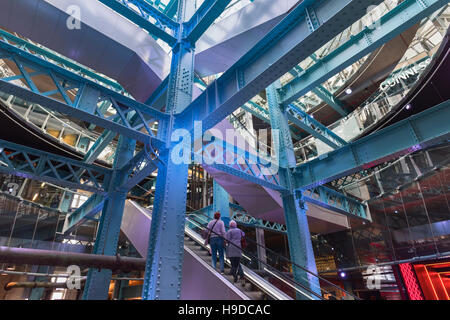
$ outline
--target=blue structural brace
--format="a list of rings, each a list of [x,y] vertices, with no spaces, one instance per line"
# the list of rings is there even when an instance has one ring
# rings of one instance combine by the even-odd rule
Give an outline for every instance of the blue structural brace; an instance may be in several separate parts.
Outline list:
[[[190,104],[175,120],[176,126],[183,127],[188,130],[193,130],[195,120],[203,120],[203,130],[206,131],[214,126],[239,107],[243,105],[262,90],[278,79],[300,62],[309,56],[359,18],[365,14],[369,5],[379,4],[382,0],[370,0],[352,1],[350,6],[349,1],[326,0],[320,1],[304,0],[288,13],[286,17],[279,23],[261,40],[219,78],[207,87],[205,91]],[[306,17],[306,9],[315,11],[319,25],[319,30],[310,32]]]
[[[158,175],[156,181],[156,187],[149,243],[142,296],[143,300],[166,299],[179,299],[181,295],[181,281],[183,261],[183,254],[187,183],[188,177],[188,163],[177,163],[171,158],[173,145],[168,144],[168,148],[159,153]],[[181,28],[175,32],[179,41],[175,46],[172,53],[171,73],[169,78],[166,111],[171,114],[180,113],[192,100],[192,94],[194,79],[194,49],[189,42],[182,41],[183,29],[187,17],[193,14],[195,10],[193,1],[185,0],[179,0],[178,19]],[[166,126],[160,134],[171,135],[174,127]],[[184,139],[185,143],[190,144],[190,139]]]
[[[178,24],[152,5],[143,0],[97,0],[99,1],[115,11],[122,15],[154,36],[162,40],[171,46],[176,45],[177,39],[172,35],[178,27]],[[151,19],[156,20],[156,23],[152,23]],[[165,28],[169,29],[170,33],[167,32]],[[136,11],[133,7],[138,9]]]
[[[45,108],[85,121],[145,143],[151,143],[157,148],[165,147],[165,143],[156,137],[150,127],[156,120],[162,125],[169,120],[167,115],[120,93],[112,89],[92,80],[87,76],[80,75],[72,70],[72,64],[67,65],[60,59],[58,64],[46,59],[42,51],[32,53],[22,46],[0,40],[0,58],[19,69],[20,74],[10,77],[4,76],[0,78],[0,91],[19,97],[28,102],[38,104]],[[32,78],[38,75],[45,78],[53,84],[56,89],[48,91]],[[131,124],[129,120],[131,115],[135,116],[135,122]],[[18,79],[22,85],[16,85]]]
[[[0,172],[57,184],[66,187],[74,189],[80,189],[102,194],[107,192],[109,182],[112,175],[112,171],[106,168],[90,164],[31,148],[9,142],[0,140]]]
[[[230,216],[229,195],[225,189],[219,184],[214,180],[213,183],[213,211],[212,213],[216,212],[220,212],[222,217],[227,218],[231,217]]]
[[[104,203],[97,236],[93,252],[94,254],[105,255],[116,255],[118,241],[127,192],[120,188],[116,188],[123,184],[128,177],[125,172],[117,169],[123,167],[133,156],[137,141],[121,136],[118,143],[118,149],[116,153],[114,165],[114,174],[109,187],[108,196]],[[107,299],[108,291],[112,275],[112,271],[108,269],[90,269],[88,274],[83,294],[83,300],[103,300]]]
[[[306,189],[312,188],[353,173],[367,169],[389,160],[427,147],[435,144],[447,142],[450,136],[450,99],[439,105],[396,123],[375,133],[369,135],[336,150],[330,152],[321,157],[300,165],[293,169],[295,180],[295,188]]]
[[[186,40],[194,44],[197,42],[197,41],[215,20],[220,16],[227,6],[232,0],[204,0],[200,7],[198,9],[192,16],[189,21],[184,24],[186,25],[185,32]]]
[[[320,295],[321,293],[320,285],[317,277],[315,277],[296,266],[299,265],[317,275],[317,271],[306,212],[308,208],[301,191],[293,191],[293,179],[291,171],[282,167],[293,167],[296,163],[292,140],[290,135],[286,112],[280,106],[277,93],[277,88],[281,84],[277,81],[266,89],[266,93],[271,121],[272,135],[278,134],[280,138],[279,148],[280,158],[280,170],[279,175],[281,184],[285,186],[290,192],[281,193],[287,230],[289,248],[291,259],[296,265],[293,266],[293,271],[294,279],[312,291]],[[303,299],[307,298],[297,292],[297,299]]]
[[[391,40],[438,9],[448,3],[448,0],[429,0],[425,1],[409,0],[405,0],[388,12],[370,27],[366,27],[358,34],[353,36],[345,43],[326,56],[320,59],[314,64],[280,89],[281,104],[288,105],[308,92],[320,85],[331,77],[360,59],[385,43]],[[324,98],[325,94],[320,97]]]
[[[332,131],[310,116],[310,115],[294,104],[289,104],[286,108],[288,120],[318,139],[325,143],[334,149],[347,144],[347,142],[341,138]],[[278,95],[278,91],[274,94]]]

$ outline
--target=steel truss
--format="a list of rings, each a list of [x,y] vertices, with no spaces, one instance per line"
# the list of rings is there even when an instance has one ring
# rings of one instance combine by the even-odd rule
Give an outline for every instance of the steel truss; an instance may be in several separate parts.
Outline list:
[[[231,1],[205,0],[199,10],[195,12],[192,1],[181,0],[176,23],[143,0],[98,0],[173,47],[171,72],[168,79],[166,113],[161,112],[49,61],[34,53],[7,42],[0,42],[0,58],[9,61],[11,66],[18,71],[17,76],[0,79],[0,90],[53,110],[94,124],[121,135],[114,165],[112,170],[0,141],[1,171],[26,176],[99,193],[66,222],[65,233],[71,230],[102,208],[99,233],[94,250],[96,254],[115,255],[127,191],[153,171],[158,170],[155,198],[142,299],[180,299],[188,163],[176,164],[169,160],[175,146],[168,138],[175,129],[194,130],[194,121],[202,121],[202,133],[214,126],[267,87],[269,109],[268,114],[272,127],[281,131],[279,174],[266,176],[262,167],[249,162],[245,152],[234,152],[239,156],[230,164],[213,162],[215,168],[281,192],[292,260],[315,273],[316,269],[306,215],[308,201],[321,201],[345,214],[368,219],[362,204],[331,189],[318,186],[326,182],[379,163],[391,157],[449,139],[450,101],[353,143],[348,144],[294,106],[285,107],[301,93],[318,86],[330,76],[401,32],[447,2],[436,0],[418,1],[406,0],[382,18],[382,22],[393,31],[387,35],[384,28],[365,31],[317,62],[295,81],[282,89],[271,84],[321,47],[366,13],[367,6],[379,4],[382,0],[303,0],[255,46],[192,102],[195,43]],[[318,134],[337,150],[296,168],[288,120],[291,113],[303,129],[312,134]],[[111,272],[91,269],[89,273],[84,293],[84,299],[105,298],[111,277]],[[316,292],[320,285],[301,270],[294,268],[294,277]],[[33,77],[47,77],[54,88],[42,88]],[[136,140],[144,143],[144,149],[135,156]],[[90,163],[102,146],[98,146],[86,158]],[[157,136],[149,127],[155,120],[159,122]],[[105,133],[101,145],[113,138]],[[105,101],[109,107],[101,108],[99,104]]]

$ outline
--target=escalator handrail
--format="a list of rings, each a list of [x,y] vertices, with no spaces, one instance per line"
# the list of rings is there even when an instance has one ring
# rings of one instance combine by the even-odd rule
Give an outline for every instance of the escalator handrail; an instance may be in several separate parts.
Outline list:
[[[239,249],[244,253],[249,256],[250,256],[260,263],[264,265],[268,268],[272,269],[271,271],[277,273],[277,277],[282,278],[287,282],[290,282],[299,287],[305,290],[310,294],[314,295],[316,297],[321,300],[323,300],[323,297],[305,286],[292,279],[281,273],[277,270],[263,261],[256,257],[251,253],[250,253],[236,245],[228,241],[223,237],[212,230],[207,229],[210,231],[220,238],[227,242],[230,245],[232,245]],[[187,217],[188,221],[192,221],[198,225],[200,225],[201,230],[202,229],[206,229],[208,228],[201,223],[202,222],[197,221],[194,219]]]
[[[328,280],[327,280],[307,269],[293,262],[287,258],[260,244],[251,239],[245,239],[248,240],[257,246],[258,246],[270,252],[279,258],[280,258],[288,263],[289,263],[312,275],[322,281],[329,285],[350,296],[355,299],[359,300],[359,298],[350,293],[333,283]],[[199,210],[190,214],[199,214],[205,217],[205,218],[212,219],[212,218],[208,216]],[[256,259],[259,261],[258,257]],[[198,220],[197,223],[199,223]]]

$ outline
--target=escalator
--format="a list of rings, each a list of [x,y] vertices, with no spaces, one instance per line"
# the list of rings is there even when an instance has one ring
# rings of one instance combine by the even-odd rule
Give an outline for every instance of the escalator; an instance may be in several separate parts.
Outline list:
[[[233,276],[229,275],[230,263],[226,260],[225,275],[220,274],[213,269],[210,263],[209,245],[205,246],[200,233],[204,229],[210,218],[198,214],[194,216],[188,214],[186,218],[184,252],[184,258],[181,289],[181,299],[208,300],[291,300],[296,297],[307,300],[322,300],[322,294],[326,293],[317,288],[312,290],[303,284],[297,282],[286,272],[279,270],[269,262],[259,260],[257,255],[244,249],[241,262],[245,276],[245,283],[233,284]],[[128,199],[125,206],[121,229],[123,233],[143,257],[147,256],[149,234],[151,223],[151,212]],[[307,277],[318,277],[318,282],[327,281],[311,273]],[[344,296],[352,296],[348,292]],[[140,290],[134,290],[135,294]]]

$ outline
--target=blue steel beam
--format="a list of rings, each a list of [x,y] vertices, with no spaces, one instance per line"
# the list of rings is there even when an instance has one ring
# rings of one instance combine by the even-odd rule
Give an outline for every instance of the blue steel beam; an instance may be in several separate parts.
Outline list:
[[[168,149],[162,150],[159,154],[158,173],[156,181],[155,196],[145,273],[142,295],[142,300],[167,299],[179,299],[181,295],[181,285],[185,220],[186,210],[186,197],[188,178],[188,164],[174,162],[171,153],[173,147],[171,145]],[[192,100],[192,93],[194,81],[194,49],[185,42],[180,41],[174,48],[172,55],[171,69],[168,87],[166,109],[168,113],[172,114],[180,112],[186,108]],[[195,2],[188,0],[180,0],[177,15],[178,22],[183,23],[190,16],[195,13]],[[170,135],[174,127],[172,121],[159,130],[159,134],[165,134]],[[181,38],[182,27],[175,33]]]
[[[351,197],[345,195],[339,192],[324,186],[317,186],[317,187],[303,191],[303,196],[306,202],[312,203],[330,210],[350,217],[357,218],[361,219],[365,221],[370,221],[370,217],[367,213],[367,209],[366,205],[355,199]]]
[[[288,120],[318,139],[335,149],[348,143],[312,117],[304,111],[299,108],[293,104],[289,104],[286,108]]]
[[[343,116],[347,116],[348,112],[344,110],[345,103],[337,98],[330,92],[324,87],[321,85],[312,90],[314,93],[332,108]],[[305,70],[299,66],[295,66],[292,70],[288,72],[295,77],[301,77],[305,72]],[[315,54],[310,56],[315,62],[319,62]]]
[[[127,164],[133,156],[134,151],[136,147],[136,141],[122,136],[120,136],[113,166],[114,170],[114,174],[109,185],[107,198],[103,206],[97,235],[93,252],[94,254],[107,255],[116,255],[120,230],[127,192],[119,188],[128,178],[125,171],[117,170]],[[112,275],[112,271],[107,269],[89,269],[82,297],[85,300],[105,300],[108,296],[108,291]]]
[[[105,201],[107,197],[103,195],[95,194],[83,203],[83,205],[78,208],[73,212],[66,215],[66,217],[62,232],[65,236],[69,234],[83,224],[90,218],[92,218],[98,213],[102,210]]]
[[[274,178],[270,178],[266,175],[262,175],[259,177],[251,173],[251,170],[245,170],[236,168],[230,165],[214,163],[208,166],[225,173],[231,175],[235,176],[248,181],[259,185],[265,187],[281,192],[285,192],[288,190],[281,185],[275,182]]]
[[[345,43],[326,56],[320,59],[300,76],[294,79],[285,85],[280,89],[281,104],[286,105],[294,101],[321,84],[340,71],[357,61],[417,23],[444,5],[449,2],[445,0],[429,0],[425,1],[409,0],[405,0],[387,13],[372,27],[367,27],[358,34],[352,37]]]
[[[312,91],[321,99],[331,107],[342,116],[345,117],[349,113],[344,109],[345,105],[341,101],[334,97],[334,95],[321,85],[320,85],[315,88]]]
[[[90,69],[71,60],[66,58],[40,46],[38,46],[24,39],[18,37],[0,29],[0,41],[20,47],[24,51],[38,55],[43,59],[61,66],[66,69],[70,69],[82,76],[87,77],[107,87],[120,93],[124,93],[125,89],[120,84],[113,80],[105,77]]]
[[[195,44],[197,41],[204,33],[223,12],[231,0],[204,0],[200,7],[194,14],[189,21],[185,23],[185,31],[184,29],[186,40],[193,44]]]
[[[28,178],[52,183],[74,189],[81,189],[98,193],[103,194],[107,192],[107,186],[112,175],[112,171],[106,168],[83,163],[83,162],[60,156],[1,140],[0,141],[0,172],[4,173]]]
[[[153,172],[157,170],[158,166],[159,159],[157,155],[149,150],[147,150],[147,146],[144,146],[144,149],[131,159],[127,163],[124,167],[120,169],[124,175],[128,177],[125,183],[117,188],[122,189],[128,192],[132,188],[143,180]]]
[[[213,205],[210,218],[212,218],[212,212],[220,212],[222,217],[227,218],[231,217],[230,216],[229,207],[229,195],[225,189],[218,183],[214,180],[213,183]]]
[[[277,232],[287,233],[287,229],[285,225],[279,223],[267,221],[260,219],[254,217],[248,214],[245,209],[238,205],[230,203],[229,205],[232,212],[231,219],[235,220],[238,224],[242,224],[242,225],[255,227]]]
[[[407,119],[398,122],[388,127],[326,154],[322,157],[296,167],[293,171],[295,178],[295,188],[308,189],[359,171],[370,168],[394,158],[425,148],[434,144],[448,142],[450,135],[450,99],[439,105],[422,112]]]
[[[358,1],[340,0],[331,0],[315,1],[305,0],[300,3],[256,45],[215,81],[175,119],[175,126],[193,130],[194,121],[198,120],[203,121],[203,127],[205,131],[211,128],[239,107],[243,105],[258,93],[324,45],[331,39],[366,13],[367,7],[374,4],[379,4],[382,0],[362,0]],[[308,26],[306,10],[309,12],[314,11],[320,26],[315,31],[311,31]]]
[[[0,59],[16,67],[19,73],[12,77],[4,77],[0,79],[0,91],[20,97],[27,101],[38,104],[55,111],[86,121],[145,143],[152,143],[156,148],[164,147],[164,142],[154,136],[149,127],[151,123],[157,120],[161,122],[168,121],[168,115],[136,101],[63,67],[52,63],[44,59],[39,55],[25,51],[20,47],[4,42],[0,42]],[[137,115],[136,124],[132,126],[126,118],[130,115]],[[109,108],[103,108],[103,102],[108,102]],[[21,80],[21,86],[13,83]],[[39,82],[34,81],[38,76]]]
[[[221,140],[216,137],[213,141],[203,145],[200,150],[194,150],[193,155],[193,159],[201,164],[240,178],[265,187],[282,192],[286,192],[286,188],[279,183],[278,173],[279,163],[274,161],[278,160],[266,158],[261,155],[244,150],[225,141]]]
[[[115,191],[127,192],[134,186],[140,182],[157,169],[157,161],[156,157],[152,158],[147,150],[142,150],[142,151],[125,163],[123,167],[119,169],[119,174],[125,177],[127,177],[122,184],[115,186]],[[63,234],[68,234],[86,222],[90,218],[91,218],[101,210],[108,196],[93,195],[82,206],[72,213],[71,213],[66,216],[66,221],[63,230]]]
[[[278,80],[267,88],[266,91],[272,130],[277,130],[279,137],[279,145],[280,163],[283,168],[280,168],[279,173],[281,184],[287,187],[289,191],[281,194],[285,220],[287,227],[287,233],[291,259],[296,264],[304,267],[317,275],[317,271],[307,218],[307,204],[301,192],[293,192],[293,179],[291,171],[285,168],[294,166],[296,162],[292,140],[289,131],[289,126],[286,111],[280,107],[277,90],[280,85],[280,81]],[[320,285],[318,280],[313,278],[302,270],[294,266],[293,269],[293,275],[296,280],[320,295]],[[297,298],[302,299],[301,296],[297,294]]]
[[[250,100],[248,103],[244,104],[241,108],[263,121],[270,124],[270,120],[269,116],[268,111],[263,108],[257,104]],[[290,126],[290,129],[292,137],[297,140],[300,140],[301,138],[296,132],[295,128],[292,126]]]
[[[173,32],[178,28],[178,24],[150,4],[143,0],[97,0],[123,16],[148,32],[152,35],[162,40],[171,46],[176,44],[177,40],[172,34],[167,33],[165,29],[167,28]],[[151,20],[155,20],[154,24]]]
[[[111,143],[116,136],[117,134],[116,132],[105,130],[97,139],[85,155],[83,159],[84,162],[90,164],[94,162],[105,148]]]

